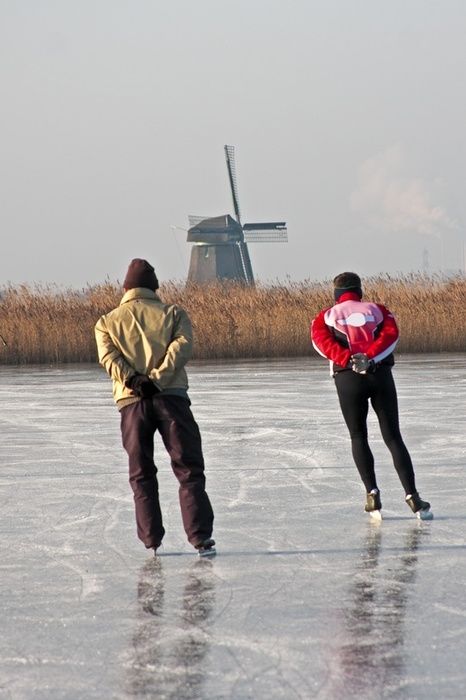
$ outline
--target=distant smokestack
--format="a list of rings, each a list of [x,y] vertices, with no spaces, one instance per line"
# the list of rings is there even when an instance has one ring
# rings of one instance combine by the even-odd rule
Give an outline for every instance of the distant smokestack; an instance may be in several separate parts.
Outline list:
[[[427,248],[423,248],[422,261],[422,266],[423,274],[426,276],[430,275],[429,274],[430,269],[429,252]]]

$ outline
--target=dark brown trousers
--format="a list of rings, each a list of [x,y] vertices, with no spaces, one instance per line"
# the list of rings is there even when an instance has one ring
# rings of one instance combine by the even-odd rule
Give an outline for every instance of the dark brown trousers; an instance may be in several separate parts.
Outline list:
[[[199,429],[194,419],[188,399],[172,395],[158,395],[124,407],[121,411],[121,428],[123,445],[129,457],[129,479],[133,492],[138,536],[147,548],[159,546],[165,533],[159,500],[157,469],[154,462],[154,434],[158,430],[171,460],[172,469],[179,482],[179,499],[184,528],[190,543],[195,546],[211,536],[213,525],[213,511],[205,487],[204,463]]]

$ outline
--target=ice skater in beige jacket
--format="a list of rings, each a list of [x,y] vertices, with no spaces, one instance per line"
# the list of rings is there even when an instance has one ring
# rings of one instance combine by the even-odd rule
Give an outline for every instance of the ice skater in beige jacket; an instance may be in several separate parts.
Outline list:
[[[113,397],[120,411],[123,445],[128,454],[130,483],[134,494],[137,528],[138,535],[147,548],[157,551],[165,534],[158,494],[157,470],[153,457],[153,434],[158,430],[171,459],[172,468],[179,482],[179,497],[184,527],[189,541],[202,555],[214,554],[212,535],[213,511],[205,489],[205,475],[200,433],[191,411],[185,365],[191,357],[193,341],[191,322],[186,312],[180,307],[163,303],[157,294],[158,282],[154,269],[146,260],[134,259],[130,264],[124,282],[124,294],[118,307],[101,317],[96,324],[95,331],[99,360],[113,381]]]

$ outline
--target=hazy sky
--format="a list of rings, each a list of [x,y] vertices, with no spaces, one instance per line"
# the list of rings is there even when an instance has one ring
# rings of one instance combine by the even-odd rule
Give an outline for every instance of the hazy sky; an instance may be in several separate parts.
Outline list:
[[[169,0],[0,0],[0,285],[10,282],[51,282],[73,286],[122,278],[131,257],[148,257],[161,279],[186,278],[190,251],[185,232],[188,214],[215,215],[232,211],[222,145],[235,145],[240,202],[244,221],[287,220],[290,243],[250,245],[254,274],[261,280],[323,278],[351,268],[365,275],[386,272],[460,267],[465,234],[466,85],[466,1],[455,0]]]

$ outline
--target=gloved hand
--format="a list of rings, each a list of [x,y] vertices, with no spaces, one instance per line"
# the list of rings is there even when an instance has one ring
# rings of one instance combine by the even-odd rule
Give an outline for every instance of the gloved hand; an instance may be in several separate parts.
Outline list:
[[[351,358],[351,362],[352,370],[357,373],[361,374],[365,374],[372,369],[373,365],[374,365],[373,361],[368,358],[366,354],[362,353],[355,353]]]
[[[127,387],[131,389],[136,395],[142,398],[150,398],[160,391],[156,385],[152,382],[150,378],[145,375],[137,373],[128,379],[125,383]]]

